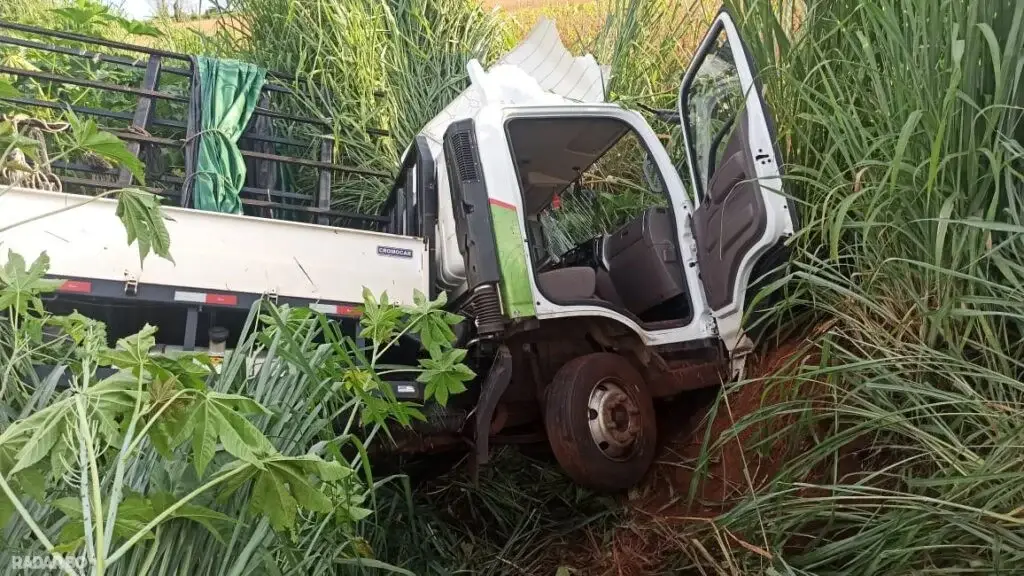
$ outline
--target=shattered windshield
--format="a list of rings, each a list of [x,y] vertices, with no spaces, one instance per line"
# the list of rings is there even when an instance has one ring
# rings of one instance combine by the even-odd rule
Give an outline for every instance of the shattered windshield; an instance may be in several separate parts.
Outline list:
[[[540,214],[540,220],[543,232],[544,240],[544,247],[548,254],[558,257],[565,253],[576,245],[570,232],[559,221],[557,217],[553,214],[553,210],[549,208]]]

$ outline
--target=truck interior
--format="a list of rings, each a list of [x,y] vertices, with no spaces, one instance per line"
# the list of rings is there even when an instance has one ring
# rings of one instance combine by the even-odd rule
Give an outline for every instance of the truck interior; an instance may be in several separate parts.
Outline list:
[[[507,123],[506,131],[519,179],[534,277],[541,294],[558,305],[599,305],[621,313],[648,328],[665,328],[688,323],[693,314],[677,241],[675,216],[670,208],[663,179],[651,161],[640,136],[624,121],[607,117],[516,118]]]

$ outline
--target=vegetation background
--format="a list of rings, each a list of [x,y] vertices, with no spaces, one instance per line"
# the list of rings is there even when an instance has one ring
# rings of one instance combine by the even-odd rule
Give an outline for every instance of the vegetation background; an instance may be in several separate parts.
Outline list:
[[[1024,329],[1021,110],[1024,103],[1024,4],[1010,0],[727,0],[761,69],[785,164],[787,192],[799,202],[803,230],[793,242],[794,260],[761,294],[775,294],[763,326],[788,344],[757,377],[728,386],[694,422],[696,452],[680,455],[668,450],[658,468],[670,482],[649,484],[622,498],[599,497],[568,484],[545,456],[504,448],[477,486],[470,485],[457,465],[452,473],[417,481],[413,491],[399,479],[381,483],[363,461],[345,460],[365,478],[364,501],[354,505],[343,492],[329,492],[333,510],[365,507],[373,513],[336,522],[332,513],[303,510],[290,531],[247,524],[227,556],[252,573],[370,572],[403,569],[419,574],[483,573],[488,574],[846,574],[1015,573],[1024,563],[1024,410]],[[0,6],[0,17],[136,41],[158,41],[179,51],[226,55],[301,74],[302,110],[331,119],[340,161],[390,170],[413,132],[465,84],[464,62],[469,56],[489,60],[511,45],[541,14],[555,18],[567,43],[613,66],[612,98],[619,102],[672,108],[680,75],[718,3],[695,0],[617,0],[560,4],[530,2],[497,12],[468,0],[236,0],[233,15],[195,29],[172,22],[153,22],[158,40],[109,21],[54,18],[60,0],[9,0]],[[334,374],[318,374],[304,359],[329,352],[292,347],[323,327],[298,318],[270,337],[253,332],[253,342],[282,353],[281,374],[243,381],[242,388],[270,406],[297,379],[314,383],[355,373],[339,352]],[[152,552],[182,561],[190,574],[237,573],[204,528],[180,520]],[[352,181],[341,196],[345,206],[370,210],[381,203],[384,188]],[[12,520],[2,532],[7,554],[30,541],[24,525]],[[651,120],[678,154],[678,131]],[[721,484],[718,501],[704,502],[701,487]],[[305,431],[309,441],[330,438],[327,425]],[[314,395],[281,405],[279,415],[320,397]],[[367,138],[367,127],[387,128],[390,139]],[[362,406],[363,398],[340,395],[342,406]],[[726,457],[740,474],[719,476]],[[609,211],[630,198],[603,198]],[[237,517],[245,507],[238,502],[224,514]],[[32,55],[5,50],[6,61]],[[3,349],[19,350],[16,336]],[[275,424],[256,418],[264,432]]]

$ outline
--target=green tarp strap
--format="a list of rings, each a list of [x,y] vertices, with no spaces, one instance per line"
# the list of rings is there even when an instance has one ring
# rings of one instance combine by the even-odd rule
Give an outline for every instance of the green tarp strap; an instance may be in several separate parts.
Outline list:
[[[197,166],[192,194],[194,207],[201,210],[238,214],[242,212],[239,193],[244,184],[246,173],[245,161],[236,145],[255,108],[266,77],[266,70],[248,63],[197,56],[196,63],[201,101]]]

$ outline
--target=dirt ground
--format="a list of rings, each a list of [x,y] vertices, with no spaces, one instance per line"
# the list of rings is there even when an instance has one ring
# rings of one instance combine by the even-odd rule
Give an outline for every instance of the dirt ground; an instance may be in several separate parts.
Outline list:
[[[635,507],[653,514],[683,514],[700,517],[711,517],[724,511],[733,503],[767,480],[778,469],[787,448],[777,443],[770,446],[767,453],[749,448],[765,434],[785,425],[780,420],[749,427],[737,438],[733,438],[709,454],[702,455],[704,442],[710,427],[710,438],[715,441],[737,422],[764,406],[776,403],[790,392],[788,383],[759,381],[748,384],[717,401],[697,410],[686,420],[678,424],[663,431],[664,442],[661,454],[641,489]],[[752,359],[746,375],[750,378],[759,378],[777,373],[789,364],[801,350],[800,342],[793,341]]]

